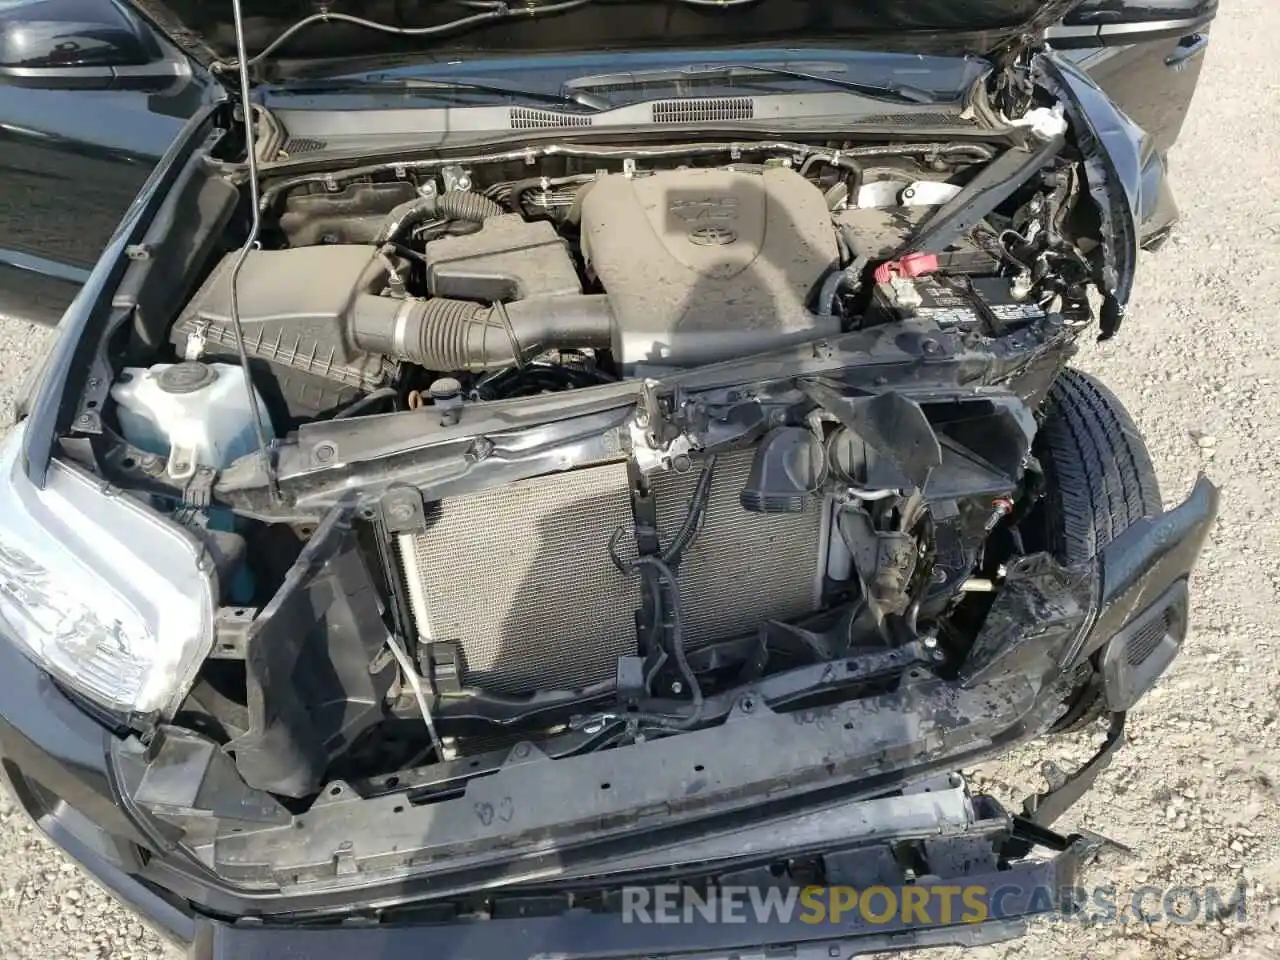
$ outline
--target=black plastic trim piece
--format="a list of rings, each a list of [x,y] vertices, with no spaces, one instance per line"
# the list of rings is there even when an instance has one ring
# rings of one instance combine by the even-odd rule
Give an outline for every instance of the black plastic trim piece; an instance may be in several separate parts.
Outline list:
[[[285,955],[310,957],[314,960],[344,960],[351,956],[411,956],[424,951],[444,960],[522,960],[550,956],[571,960],[607,957],[680,957],[684,960],[717,960],[746,953],[758,954],[766,943],[791,960],[828,960],[832,956],[847,956],[952,944],[970,946],[1023,936],[1030,918],[1060,910],[1062,893],[1074,885],[1083,852],[1077,843],[1051,860],[1017,864],[1004,871],[966,875],[963,883],[987,890],[992,900],[987,921],[973,923],[956,922],[928,927],[902,924],[901,915],[876,926],[860,917],[848,917],[838,925],[805,923],[797,910],[788,921],[771,918],[764,922],[718,923],[696,915],[688,924],[625,922],[623,915],[577,910],[556,916],[522,917],[459,923],[357,927],[235,926],[213,922],[201,930],[192,957],[206,960],[265,960]]]
[[[1151,688],[1179,653],[1186,635],[1189,600],[1186,578],[1176,582],[1140,614],[1132,619],[1108,642],[1102,657],[1101,669],[1107,705],[1113,711],[1129,710]],[[1146,652],[1139,662],[1133,664],[1129,655],[1130,642],[1138,633],[1156,626],[1161,631],[1154,648]]]
[[[304,797],[317,791],[327,764],[362,732],[383,719],[385,699],[395,672],[391,660],[374,669],[373,662],[386,643],[387,633],[381,614],[381,603],[356,540],[353,503],[334,509],[307,543],[279,591],[247,628],[245,661],[249,730],[226,745],[247,785],[287,797]]]

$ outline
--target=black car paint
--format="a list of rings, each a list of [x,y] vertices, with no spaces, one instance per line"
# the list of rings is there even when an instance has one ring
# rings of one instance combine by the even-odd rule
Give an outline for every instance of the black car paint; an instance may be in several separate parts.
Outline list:
[[[1144,0],[1130,4],[1118,4],[1111,0],[1086,0],[1048,34],[1050,43],[1066,52],[1065,57],[1083,71],[1151,138],[1153,151],[1166,154],[1178,138],[1201,72],[1209,42],[1208,27],[1218,10],[1218,0]],[[1142,28],[1144,40],[1133,42],[1133,31]]]
[[[204,105],[223,96],[223,90],[202,71],[193,69],[168,41],[108,0],[38,0],[0,10],[0,318],[56,325],[86,280],[139,192],[187,122]]]

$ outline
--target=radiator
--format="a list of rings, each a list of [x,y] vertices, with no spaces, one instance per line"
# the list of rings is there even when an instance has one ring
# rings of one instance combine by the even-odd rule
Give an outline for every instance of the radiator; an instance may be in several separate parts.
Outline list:
[[[505,694],[578,687],[615,676],[617,658],[636,652],[636,613],[640,603],[639,577],[620,573],[608,558],[608,539],[619,526],[629,531],[622,552],[634,555],[630,486],[625,462],[541,477],[439,503],[424,533],[402,535],[397,542],[416,630],[423,641],[454,641],[461,649],[465,684]],[[737,497],[750,468],[752,450],[720,457],[703,529],[678,568],[687,644],[749,634],[763,618],[790,619],[815,610],[820,582],[820,557],[825,554],[824,515],[820,508],[798,515],[756,515],[742,510]],[[698,477],[697,469],[687,474],[659,474],[652,485],[663,544],[670,543],[687,512]]]

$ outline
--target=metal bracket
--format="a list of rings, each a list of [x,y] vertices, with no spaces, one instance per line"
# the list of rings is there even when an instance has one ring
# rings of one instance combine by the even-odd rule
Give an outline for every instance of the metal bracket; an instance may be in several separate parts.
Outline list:
[[[426,513],[421,493],[418,488],[407,485],[397,484],[388,488],[379,501],[382,522],[388,534],[416,533],[427,529]]]
[[[725,722],[731,722],[755,718],[763,714],[770,714],[774,712],[768,705],[764,697],[758,692],[754,690],[747,690],[734,703]]]
[[[472,183],[469,174],[459,165],[450,164],[442,167],[440,172],[445,192],[470,190]]]
[[[507,766],[550,759],[547,754],[536,745],[526,741],[521,741],[512,746],[503,765]]]

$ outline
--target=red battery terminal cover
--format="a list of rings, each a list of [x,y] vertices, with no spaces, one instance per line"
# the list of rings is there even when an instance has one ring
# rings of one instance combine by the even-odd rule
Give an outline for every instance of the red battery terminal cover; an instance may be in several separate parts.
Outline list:
[[[887,283],[896,277],[903,278],[912,278],[929,274],[937,270],[939,264],[937,255],[922,253],[909,253],[896,260],[886,261],[875,268],[874,277],[876,283]]]

